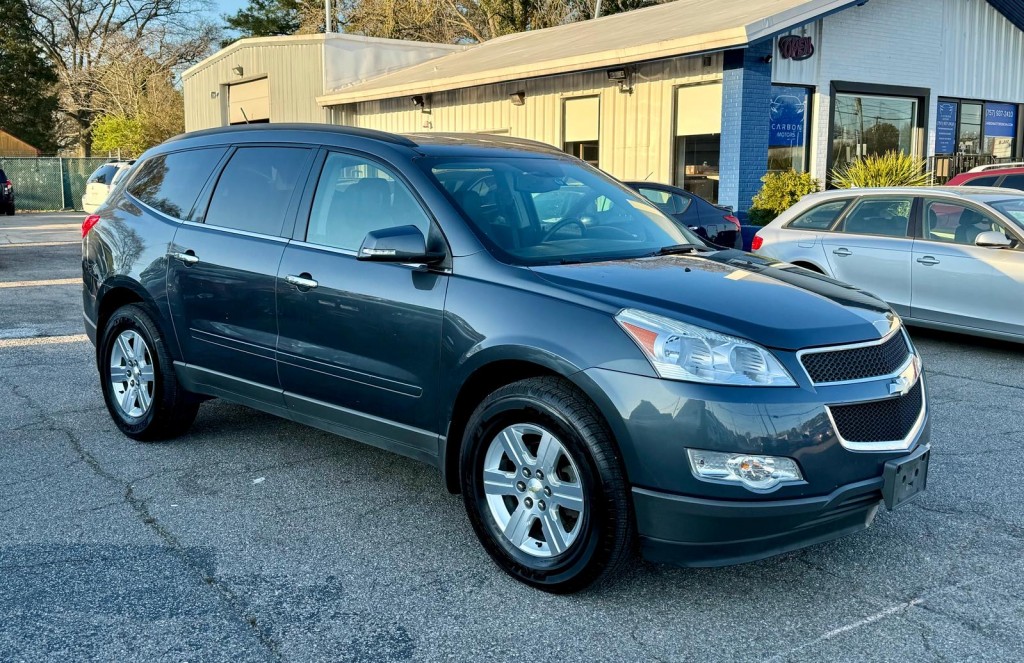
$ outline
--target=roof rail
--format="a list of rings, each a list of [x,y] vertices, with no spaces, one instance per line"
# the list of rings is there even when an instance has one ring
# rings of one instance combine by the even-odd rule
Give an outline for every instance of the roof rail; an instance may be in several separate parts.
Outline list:
[[[410,147],[416,147],[416,143],[406,137],[386,132],[363,128],[328,124],[306,123],[261,123],[252,124],[235,125],[205,129],[181,134],[172,138],[168,142],[195,137],[256,131],[303,131],[322,132],[360,137]]]
[[[975,167],[969,170],[970,173],[985,172],[991,170],[996,170],[1010,168],[1017,168],[1024,167],[1024,162],[1006,162],[1008,163],[989,164]]]

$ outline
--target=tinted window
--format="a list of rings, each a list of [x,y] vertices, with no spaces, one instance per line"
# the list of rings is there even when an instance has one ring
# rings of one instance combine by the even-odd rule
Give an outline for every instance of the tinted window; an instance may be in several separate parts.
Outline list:
[[[670,193],[662,190],[646,188],[639,188],[639,192],[663,212],[670,214],[683,214],[693,201],[680,195]]]
[[[117,171],[117,167],[113,165],[104,165],[97,169],[90,177],[87,182],[89,184],[95,183],[99,184],[108,185],[112,184],[112,180]]]
[[[207,180],[224,152],[225,148],[208,148],[181,152],[153,157],[140,165],[127,189],[130,194],[144,203],[175,218],[183,219],[189,214]]]
[[[986,177],[980,177],[969,179],[961,185],[965,186],[969,186],[990,187],[995,186],[998,176],[988,176]]]
[[[979,211],[963,205],[942,201],[928,201],[925,206],[924,227],[924,238],[929,240],[966,245],[973,245],[977,235],[982,232],[994,230],[1005,233],[1005,229],[991,218]]]
[[[415,225],[427,237],[430,227],[430,220],[405,184],[384,167],[362,158],[339,153],[330,153],[327,158],[317,187],[307,232],[307,242],[354,251],[359,249],[368,233],[375,230],[408,225]]]
[[[867,198],[858,202],[845,219],[843,231],[849,233],[901,237],[906,237],[912,205],[912,198],[900,198],[896,199],[884,198]]]
[[[1018,174],[1016,175],[1009,175],[1004,178],[1000,185],[1001,187],[1024,190],[1024,174]]]
[[[804,229],[827,230],[834,224],[850,201],[847,199],[825,203],[812,208],[789,223],[786,227]]]
[[[281,235],[287,210],[300,178],[305,174],[305,164],[310,151],[303,148],[263,147],[239,148],[226,165],[219,178],[205,215],[205,224],[269,235]]]

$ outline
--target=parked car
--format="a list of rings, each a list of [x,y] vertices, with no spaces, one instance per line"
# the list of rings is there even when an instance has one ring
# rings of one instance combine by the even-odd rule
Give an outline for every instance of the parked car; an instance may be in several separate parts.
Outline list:
[[[6,215],[11,216],[15,215],[16,211],[15,200],[14,187],[13,183],[2,169],[0,169],[0,208]]]
[[[836,190],[805,196],[800,202],[757,233],[753,247],[759,254],[817,271],[870,292],[889,303],[910,324],[945,329],[1024,342],[1024,208],[1024,195],[1020,191],[994,188],[940,187],[933,188]]]
[[[116,184],[129,170],[134,161],[118,161],[108,163],[101,166],[94,171],[87,181],[85,191],[82,198],[82,206],[84,211],[90,214],[96,211],[107,198],[109,193]]]
[[[481,135],[397,135],[344,127],[281,124],[218,129],[183,135],[147,152],[111,202],[83,223],[84,308],[87,334],[95,342],[102,394],[115,424],[130,438],[152,440],[177,436],[189,427],[203,398],[220,397],[408,456],[438,467],[449,490],[461,493],[470,521],[483,546],[501,568],[524,583],[553,592],[572,592],[613,574],[639,544],[647,558],[691,566],[713,566],[753,560],[863,530],[883,503],[892,509],[924,489],[929,455],[928,412],[921,361],[899,318],[881,300],[819,275],[731,250],[712,249],[636,193],[585,163],[548,146]],[[442,527],[442,514],[432,514],[414,525]]]
[[[975,168],[967,172],[956,175],[947,182],[947,186],[998,187],[1015,189],[1024,191],[1024,163],[1009,163],[1007,164],[992,164]]]
[[[661,211],[717,246],[742,249],[741,223],[730,208],[716,205],[697,195],[680,188],[668,185],[643,181],[627,181],[626,184],[638,192],[657,206]]]

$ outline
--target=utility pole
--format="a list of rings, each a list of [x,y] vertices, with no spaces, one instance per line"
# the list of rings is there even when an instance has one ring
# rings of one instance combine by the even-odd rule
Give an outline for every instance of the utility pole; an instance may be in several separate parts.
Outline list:
[[[332,0],[325,0],[325,33],[330,34],[332,31]]]
[[[600,17],[601,13],[601,6],[602,0],[596,0],[596,5],[595,9],[594,18],[596,18]]]

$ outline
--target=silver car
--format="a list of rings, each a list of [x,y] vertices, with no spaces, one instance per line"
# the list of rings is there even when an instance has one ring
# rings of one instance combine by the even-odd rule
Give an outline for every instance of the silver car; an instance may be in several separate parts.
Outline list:
[[[808,195],[756,234],[752,249],[762,255],[817,271],[872,293],[891,304],[908,323],[1024,342],[1024,194],[1017,190],[979,187],[929,187],[834,190]]]

